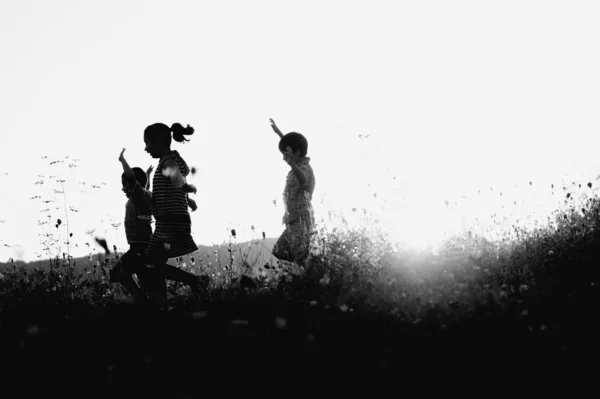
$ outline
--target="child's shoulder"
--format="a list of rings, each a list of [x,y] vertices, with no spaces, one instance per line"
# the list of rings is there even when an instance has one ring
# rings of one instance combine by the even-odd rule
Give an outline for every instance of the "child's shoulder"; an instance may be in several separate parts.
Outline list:
[[[182,174],[187,175],[189,172],[189,168],[186,162],[183,158],[179,153],[178,151],[174,150],[171,151],[171,152],[166,155],[165,156],[161,161],[161,164],[163,164],[167,161],[171,161],[171,162],[175,161],[179,167]]]

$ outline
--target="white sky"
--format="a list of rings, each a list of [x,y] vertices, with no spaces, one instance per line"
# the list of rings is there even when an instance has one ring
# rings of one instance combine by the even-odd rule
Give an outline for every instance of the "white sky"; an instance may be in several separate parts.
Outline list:
[[[194,238],[200,245],[226,241],[230,227],[241,233],[251,225],[275,238],[281,231],[281,194],[288,169],[277,150],[277,138],[267,122],[272,117],[284,132],[297,131],[306,135],[316,176],[315,205],[325,195],[327,206],[343,212],[387,200],[389,211],[384,220],[394,227],[395,236],[415,235],[415,223],[428,231],[444,222],[436,211],[439,201],[479,187],[525,185],[529,180],[550,181],[569,173],[600,170],[596,152],[600,85],[600,11],[598,2],[538,1],[431,1],[427,2],[327,1],[282,2],[114,1],[93,2],[12,0],[0,2],[0,45],[2,49],[0,103],[1,149],[0,260],[13,256],[30,261],[41,248],[37,220],[44,220],[47,195],[34,182],[59,170],[67,181],[67,203],[80,211],[68,213],[74,241],[82,247],[84,232],[93,228],[114,243],[115,232],[108,220],[122,222],[126,198],[120,190],[121,166],[117,159],[123,146],[130,165],[145,168],[156,162],[143,151],[143,129],[154,122],[191,124],[197,131],[188,144],[172,144],[199,173],[188,181],[198,186],[198,211],[192,214]],[[43,157],[80,159],[77,168],[49,164]],[[80,182],[107,185],[80,193]],[[126,247],[123,226],[118,231],[118,246]],[[60,213],[52,212],[52,220],[65,217],[63,205]],[[380,194],[374,200],[367,184]]]

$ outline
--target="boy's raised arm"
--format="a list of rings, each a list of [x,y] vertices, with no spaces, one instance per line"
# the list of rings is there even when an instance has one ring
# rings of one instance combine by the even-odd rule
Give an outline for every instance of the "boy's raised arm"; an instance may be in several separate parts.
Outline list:
[[[149,190],[150,186],[150,176],[152,172],[154,166],[150,165],[146,172],[146,175],[147,179],[145,189],[148,190]]]
[[[136,181],[135,176],[132,170],[128,164],[124,157],[125,148],[123,148],[120,154],[119,159],[123,167],[125,177],[131,188],[135,182]]]
[[[269,120],[271,124],[271,126],[275,133],[281,138],[283,138],[283,134],[282,133],[276,125],[273,119],[271,117]]]

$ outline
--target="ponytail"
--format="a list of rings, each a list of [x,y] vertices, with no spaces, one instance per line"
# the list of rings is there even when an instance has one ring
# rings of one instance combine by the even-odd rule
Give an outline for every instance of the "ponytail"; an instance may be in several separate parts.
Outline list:
[[[188,124],[185,128],[179,123],[174,123],[171,127],[172,136],[175,141],[180,142],[189,141],[189,139],[185,139],[184,135],[192,135],[194,132],[194,128],[189,125]]]

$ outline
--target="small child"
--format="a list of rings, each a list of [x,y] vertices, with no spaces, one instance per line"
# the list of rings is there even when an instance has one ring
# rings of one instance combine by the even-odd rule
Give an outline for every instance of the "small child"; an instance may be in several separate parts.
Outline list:
[[[133,263],[125,262],[122,259],[127,259],[134,254],[143,254],[152,235],[150,204],[151,200],[151,194],[147,189],[147,178],[151,168],[145,174],[140,167],[129,168],[122,151],[119,160],[123,164],[124,171],[121,177],[122,183],[122,190],[128,199],[126,205],[124,224],[127,240],[130,248],[113,268],[110,273],[111,282],[117,282],[123,285],[132,295],[136,302],[142,300],[145,296],[144,291],[158,291],[158,284],[166,284],[165,280],[156,275],[152,283],[147,274]],[[138,276],[140,284],[139,287],[133,278],[134,273]]]
[[[111,271],[111,281],[118,282],[124,285],[132,294],[136,301],[142,301],[148,293],[155,298],[161,296],[166,290],[166,281],[156,269],[148,268],[141,263],[134,261],[136,257],[144,257],[152,235],[151,220],[151,211],[152,193],[148,190],[149,186],[148,178],[152,170],[151,166],[145,174],[139,167],[130,168],[123,155],[124,148],[119,157],[124,170],[122,177],[123,191],[127,197],[125,220],[124,224],[130,249]],[[133,274],[137,274],[140,285],[138,286],[133,279]],[[169,264],[164,267],[178,269]]]
[[[283,265],[294,269],[294,265],[307,271],[310,245],[314,227],[314,213],[311,201],[315,186],[315,177],[310,163],[310,158],[306,156],[308,147],[308,142],[302,134],[293,132],[283,135],[271,118],[271,126],[280,139],[278,147],[283,156],[283,160],[292,168],[287,176],[283,196],[285,211],[282,222],[285,226],[285,230],[279,238],[274,247],[273,254]]]

